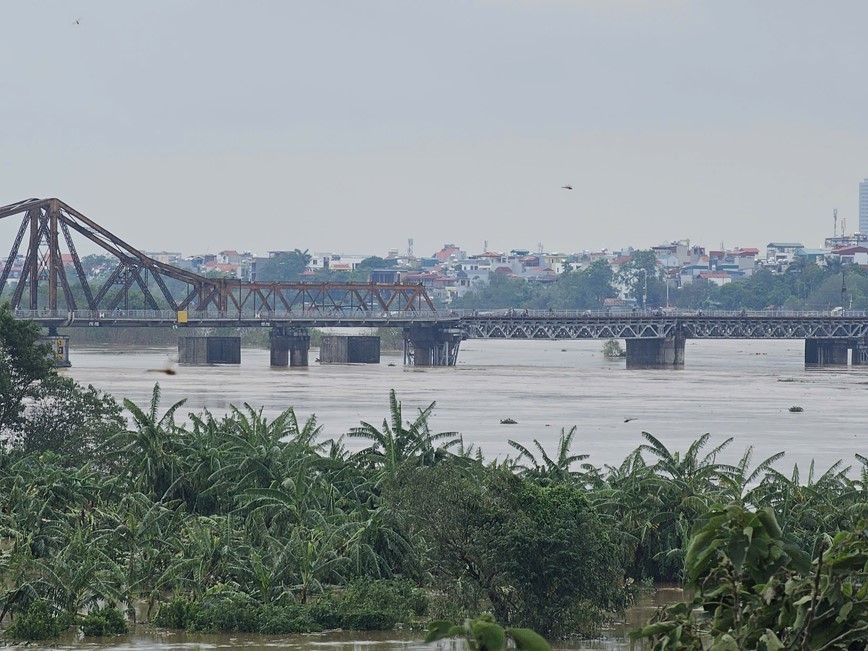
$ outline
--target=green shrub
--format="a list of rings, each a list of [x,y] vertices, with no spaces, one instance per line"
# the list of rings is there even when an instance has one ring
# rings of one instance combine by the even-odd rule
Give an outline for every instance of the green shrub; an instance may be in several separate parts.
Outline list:
[[[300,604],[292,604],[284,606],[263,606],[258,609],[258,632],[262,634],[280,634],[303,633],[319,631],[323,628],[313,620],[308,608]]]
[[[350,630],[363,631],[377,631],[394,629],[399,620],[395,617],[394,613],[382,611],[354,611],[343,615],[342,619],[343,627]]]
[[[308,605],[308,613],[312,620],[323,630],[334,629],[342,627],[342,618],[340,610],[340,602],[336,600],[329,594],[318,599]]]
[[[626,352],[622,347],[619,340],[615,339],[609,339],[602,345],[602,352],[605,357],[610,358],[621,358],[626,357]]]
[[[252,597],[247,594],[224,585],[218,585],[209,589],[199,603],[192,616],[188,621],[187,629],[196,632],[258,632],[258,604]]]
[[[50,639],[59,636],[68,626],[68,619],[64,617],[58,617],[51,609],[48,603],[42,599],[37,599],[29,604],[27,608],[17,613],[13,621],[6,629],[5,635],[10,638],[29,641]]]
[[[153,622],[156,626],[173,629],[185,629],[195,616],[197,608],[197,604],[188,600],[187,598],[179,596],[174,596],[171,601],[161,604]]]
[[[103,609],[97,608],[88,613],[80,622],[80,628],[85,637],[100,637],[118,635],[122,635],[128,633],[129,629],[123,614],[113,605],[106,605]]]
[[[416,587],[412,581],[406,579],[386,580],[372,580],[360,579],[349,584],[340,601],[341,626],[348,629],[359,630],[388,630],[394,628],[396,623],[410,621],[415,616],[423,616],[428,609],[428,597],[426,592]]]

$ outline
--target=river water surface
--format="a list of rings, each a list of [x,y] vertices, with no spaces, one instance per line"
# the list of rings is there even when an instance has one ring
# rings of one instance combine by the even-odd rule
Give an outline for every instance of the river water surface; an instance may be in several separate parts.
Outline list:
[[[161,383],[163,410],[182,398],[188,400],[178,415],[207,409],[217,415],[246,402],[273,417],[292,405],[301,421],[314,413],[323,427],[323,438],[337,438],[364,420],[378,426],[388,415],[388,390],[394,389],[403,406],[405,419],[414,417],[418,409],[436,401],[431,431],[458,431],[490,459],[516,453],[506,442],[511,439],[531,448],[534,438],[553,454],[562,428],[578,427],[572,452],[587,454],[594,465],[618,464],[643,441],[641,432],[648,431],[673,451],[686,449],[698,436],[710,431],[713,444],[735,437],[721,461],[736,461],[748,446],[753,446],[755,462],[781,450],[787,454],[777,467],[788,472],[798,462],[803,478],[812,459],[820,472],[842,458],[847,466],[855,464],[854,453],[868,454],[865,425],[868,420],[868,366],[805,368],[802,341],[687,341],[684,370],[626,370],[624,360],[610,360],[601,355],[601,342],[471,340],[463,343],[457,368],[403,367],[401,354],[384,354],[380,365],[323,365],[313,362],[309,368],[270,369],[268,350],[243,349],[241,366],[178,367],[175,376],[157,372],[177,353],[174,349],[72,348],[70,377],[146,407],[155,382]],[[345,440],[348,449],[363,447],[363,441]],[[505,417],[518,421],[511,425],[500,424]],[[789,412],[791,406],[803,407],[800,413]]]

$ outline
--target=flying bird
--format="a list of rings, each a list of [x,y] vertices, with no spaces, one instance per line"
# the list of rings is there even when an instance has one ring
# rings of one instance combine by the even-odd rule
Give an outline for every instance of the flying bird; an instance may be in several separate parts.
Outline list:
[[[563,190],[564,189],[572,190],[573,188],[572,186],[568,184],[568,185],[561,186]]]
[[[79,18],[75,20],[73,24],[78,25],[80,25],[80,22],[81,18]]]

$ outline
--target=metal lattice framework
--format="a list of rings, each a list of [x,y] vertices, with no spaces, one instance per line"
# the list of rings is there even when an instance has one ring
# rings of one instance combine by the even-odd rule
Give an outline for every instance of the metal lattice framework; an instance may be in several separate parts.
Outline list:
[[[711,317],[679,318],[679,324],[686,337],[700,339],[863,339],[868,335],[868,321],[865,317],[827,316],[742,317]]]
[[[111,311],[129,310],[133,306],[144,311],[191,311],[191,318],[273,318],[278,315],[338,315],[343,317],[387,313],[393,315],[416,315],[436,312],[422,285],[412,284],[247,282],[234,279],[212,279],[154,260],[58,199],[31,199],[0,207],[0,219],[23,215],[21,224],[0,275],[0,296],[4,292],[23,244],[27,242],[20,273],[9,300],[13,309],[31,313],[72,314],[80,311],[103,315]],[[87,276],[76,248],[73,233],[99,246],[114,263],[113,269],[96,280]],[[64,249],[71,263],[68,269],[63,262]]]
[[[468,339],[663,339],[674,333],[680,333],[687,338],[698,339],[819,339],[864,340],[868,335],[868,317],[826,316],[799,315],[791,316],[749,316],[727,315],[652,317],[643,315],[625,316],[604,317],[564,316],[517,316],[513,317],[497,316],[486,317],[462,316],[461,324]]]
[[[462,319],[462,325],[468,339],[601,339],[624,338],[664,338],[676,327],[674,322],[656,321],[625,317],[600,318],[592,319],[577,317],[518,317],[510,318],[499,316],[491,317],[466,317]]]

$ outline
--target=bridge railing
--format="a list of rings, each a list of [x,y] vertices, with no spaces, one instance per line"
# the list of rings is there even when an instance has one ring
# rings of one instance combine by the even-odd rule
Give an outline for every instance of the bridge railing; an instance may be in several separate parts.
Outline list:
[[[798,311],[794,310],[720,310],[663,308],[643,309],[573,310],[556,310],[550,309],[538,310],[514,309],[477,310],[458,309],[454,310],[441,310],[438,314],[448,314],[462,318],[474,317],[511,318],[532,318],[536,319],[549,317],[564,318],[581,318],[644,317],[661,318],[694,317],[700,316],[722,318],[737,318],[741,317],[760,318],[804,318],[835,317],[868,318],[868,310],[843,310],[839,309]]]
[[[117,322],[130,321],[170,322],[174,323],[185,322],[192,323],[221,321],[229,323],[234,321],[257,322],[265,324],[275,321],[310,320],[335,321],[354,321],[363,322],[396,320],[401,321],[423,321],[455,319],[455,316],[447,312],[421,312],[414,310],[398,310],[384,311],[357,309],[312,309],[281,311],[258,311],[246,310],[242,312],[214,311],[185,311],[182,318],[178,312],[170,310],[77,310],[73,311],[41,309],[37,310],[15,309],[12,314],[17,318],[23,319],[64,321],[69,325],[107,321]]]
[[[434,311],[397,310],[385,311],[358,309],[314,309],[275,312],[246,310],[242,312],[186,311],[186,320],[191,323],[221,321],[256,321],[265,324],[272,321],[311,320],[334,321],[445,321],[476,318],[511,319],[589,319],[635,318],[666,319],[696,317],[723,318],[827,318],[831,317],[852,318],[868,318],[868,310],[842,310],[838,309],[807,311],[773,310],[691,310],[675,309],[623,310],[557,310],[499,309],[493,310],[445,309]],[[179,322],[179,313],[171,310],[111,310],[99,311],[83,310],[69,311],[41,309],[37,310],[16,309],[13,313],[16,318],[39,320],[58,320],[73,324],[94,323],[106,320],[117,322],[130,321]]]

